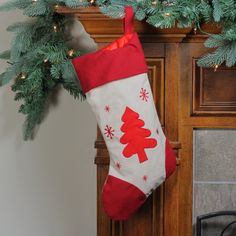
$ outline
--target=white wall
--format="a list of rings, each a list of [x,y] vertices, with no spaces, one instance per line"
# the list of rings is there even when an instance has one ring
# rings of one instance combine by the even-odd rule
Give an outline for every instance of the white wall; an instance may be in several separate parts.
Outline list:
[[[36,138],[33,142],[26,142],[22,141],[22,124],[25,117],[17,112],[19,104],[13,101],[14,94],[10,89],[10,85],[0,88],[0,236],[96,236],[96,169],[94,163],[95,150],[93,149],[96,132],[96,124],[94,116],[86,102],[75,101],[65,90],[59,95],[59,102],[57,106],[52,108],[49,115],[41,126]],[[0,52],[9,48],[12,35],[6,32],[5,28],[13,22],[22,20],[23,18],[20,12],[10,12],[6,13],[0,13]],[[88,40],[84,38],[85,33],[80,29],[76,34],[83,37],[82,42],[88,43]],[[6,63],[0,61],[0,74],[7,67]],[[90,50],[94,50],[94,45],[89,41]],[[5,1],[0,0],[0,4]]]

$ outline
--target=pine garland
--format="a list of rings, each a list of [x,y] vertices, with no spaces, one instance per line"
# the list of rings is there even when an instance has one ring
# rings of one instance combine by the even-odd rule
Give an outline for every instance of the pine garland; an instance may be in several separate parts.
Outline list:
[[[22,10],[24,15],[30,17],[30,21],[14,23],[6,29],[15,34],[12,44],[11,49],[0,53],[0,58],[8,61],[9,65],[5,72],[0,75],[0,86],[4,85],[13,80],[12,90],[15,92],[15,100],[20,100],[23,102],[18,111],[26,115],[26,120],[24,126],[24,140],[33,139],[37,126],[42,122],[49,107],[51,99],[58,90],[60,86],[64,87],[73,97],[82,99],[85,98],[75,74],[74,69],[71,63],[71,59],[82,54],[67,45],[68,38],[66,37],[65,30],[69,20],[68,16],[58,14],[55,10],[58,6],[67,6],[72,8],[85,7],[95,5],[99,7],[102,13],[113,18],[121,18],[124,14],[124,6],[128,5],[133,6],[136,19],[141,21],[145,19],[149,24],[159,28],[169,28],[177,26],[178,28],[190,27],[200,28],[201,23],[215,22],[221,26],[222,30],[219,35],[211,34],[205,43],[206,47],[216,49],[211,53],[205,55],[198,61],[198,65],[205,67],[218,66],[223,63],[230,67],[236,64],[236,4],[234,0],[146,0],[63,0],[11,0],[0,7],[0,11],[6,11],[16,9]]]
[[[0,10],[9,10],[17,8],[22,10],[26,16],[33,17],[30,21],[14,23],[7,28],[7,30],[16,34],[12,42],[11,51],[6,51],[0,54],[0,58],[7,60],[11,64],[4,73],[0,75],[0,85],[4,85],[14,79],[12,89],[15,93],[15,100],[22,100],[23,102],[18,111],[26,115],[26,119],[24,125],[24,140],[33,139],[37,127],[43,120],[49,108],[51,99],[58,90],[61,85],[71,94],[76,98],[83,98],[85,97],[81,89],[70,60],[74,57],[79,56],[80,52],[72,49],[67,46],[68,39],[65,35],[65,29],[68,21],[68,17],[55,13],[55,6],[60,1],[24,0],[14,0],[3,5]]]

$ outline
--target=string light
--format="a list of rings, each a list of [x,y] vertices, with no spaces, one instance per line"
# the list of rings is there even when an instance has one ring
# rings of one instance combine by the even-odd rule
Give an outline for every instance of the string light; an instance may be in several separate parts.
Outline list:
[[[48,59],[44,59],[44,63],[47,63],[48,61]]]
[[[169,7],[174,5],[175,4],[174,0],[173,2],[165,1],[164,0],[163,5]]]
[[[58,29],[57,25],[53,25],[53,29],[55,33],[56,31],[57,33]]]
[[[59,7],[59,5],[57,3],[55,6],[54,4],[54,9],[56,9],[56,11]]]
[[[20,79],[24,80],[25,78],[26,80],[26,76],[27,77],[25,73],[22,72],[20,75]]]
[[[167,16],[167,17],[171,15],[171,13],[167,12],[166,11],[165,16]]]
[[[214,72],[216,72],[219,67],[219,65],[217,63],[214,68]]]
[[[154,5],[157,5],[157,1],[153,1],[152,4],[152,5],[156,6]]]
[[[73,57],[75,51],[73,50],[75,49],[72,49],[68,51],[68,55],[71,57]]]
[[[196,36],[197,32],[197,27],[194,27],[194,33]]]

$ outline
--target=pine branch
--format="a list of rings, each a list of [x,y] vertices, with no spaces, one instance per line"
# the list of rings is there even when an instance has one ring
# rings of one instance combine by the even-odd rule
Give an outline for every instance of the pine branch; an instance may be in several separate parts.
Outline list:
[[[81,100],[85,99],[85,95],[82,91],[80,84],[71,61],[65,61],[62,66],[62,84],[65,89],[72,95],[75,97],[73,98],[80,98]]]
[[[205,44],[204,42],[205,47],[212,48],[216,48],[224,45],[225,43],[224,37],[221,35],[211,35],[205,42]]]
[[[73,8],[83,7],[87,7],[90,6],[90,3],[87,1],[70,0],[65,0],[64,2],[66,6]]]
[[[232,64],[232,59],[228,57],[229,54],[232,47],[232,45],[230,44],[226,44],[219,47],[212,53],[210,53],[204,56],[200,59],[198,61],[198,65],[204,67],[213,67],[217,65],[219,66],[220,65],[224,63],[222,62],[226,62],[227,66],[228,65]],[[234,62],[235,64],[235,61]]]
[[[213,15],[215,22],[219,22],[223,16],[223,11],[221,7],[220,1],[218,0],[212,0],[213,8]]]
[[[81,101],[85,99],[86,97],[82,90],[81,89],[78,82],[76,81],[72,78],[70,79],[72,80],[63,80],[62,84],[65,89],[76,99],[80,99]]]
[[[35,70],[30,74],[28,76],[25,80],[17,79],[15,83],[12,87],[12,90],[16,92],[15,100],[23,100],[23,103],[18,111],[26,115],[26,120],[24,126],[24,140],[33,139],[36,126],[40,123],[45,115],[48,98],[48,94],[44,89],[43,79],[44,75],[42,70],[40,68]]]
[[[46,3],[48,2],[42,1],[37,1],[35,2],[31,2],[31,4],[30,4],[24,9],[23,14],[31,17],[38,16],[46,15],[50,13],[52,11],[51,6]]]
[[[4,73],[2,75],[0,81],[0,86],[3,86],[7,84],[18,75],[20,74],[22,65],[19,63],[13,63],[12,65],[8,67]]]
[[[10,58],[10,50],[7,50],[0,53],[0,59],[2,59],[9,60]]]
[[[16,9],[25,9],[28,5],[32,3],[32,1],[30,0],[14,0],[7,2],[4,4],[0,6],[0,11],[8,11]]]

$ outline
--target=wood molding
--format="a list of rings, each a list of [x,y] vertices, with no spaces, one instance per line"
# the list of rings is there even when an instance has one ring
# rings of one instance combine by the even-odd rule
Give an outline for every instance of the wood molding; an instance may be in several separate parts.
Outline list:
[[[69,14],[73,15],[81,21],[85,29],[97,43],[108,43],[113,41],[119,37],[123,34],[123,24],[121,19],[116,19],[106,16],[100,12],[99,8],[94,6],[90,7],[82,8],[71,8],[59,6],[56,11],[61,14]],[[167,42],[203,42],[208,36],[204,34],[199,31],[195,35],[193,28],[176,28],[160,29],[153,26],[145,22],[145,20],[141,21],[135,20],[135,30],[139,35],[140,41],[144,43],[149,43],[156,42],[160,43]],[[219,33],[221,28],[216,25],[210,24],[205,24],[201,27],[203,31],[210,33]]]
[[[148,75],[153,95],[154,102],[158,113],[161,124],[164,128],[164,95],[165,97],[164,90],[165,83],[164,78],[164,69],[165,71],[164,64],[164,59],[162,58],[146,58],[146,60],[148,67]]]
[[[220,66],[215,72],[213,68],[202,68],[197,66],[197,59],[193,59],[193,76],[192,113],[193,116],[202,115],[236,115],[236,79],[235,81],[236,73],[236,67],[228,68],[224,66]]]
[[[97,149],[97,153],[95,159],[95,164],[100,165],[109,165],[110,162],[109,155],[106,145],[104,141],[97,140],[95,143],[95,148]],[[171,146],[178,154],[178,150],[181,149],[181,143],[179,142],[172,142],[170,141]],[[181,159],[177,157],[177,165],[180,165],[181,161]]]

